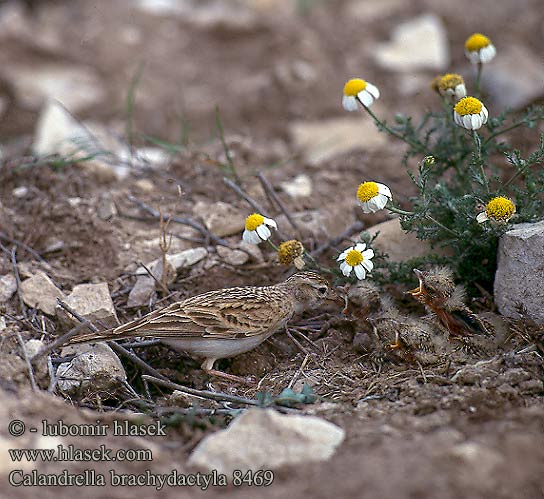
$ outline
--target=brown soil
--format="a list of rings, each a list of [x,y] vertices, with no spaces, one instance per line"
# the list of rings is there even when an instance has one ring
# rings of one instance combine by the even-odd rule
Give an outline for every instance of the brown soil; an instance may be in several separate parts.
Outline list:
[[[386,40],[394,25],[429,9],[443,17],[451,47],[460,47],[468,33],[481,30],[504,45],[521,41],[538,51],[542,41],[543,18],[538,0],[520,2],[454,2],[421,0],[396,7],[376,23],[346,16],[347,2],[319,2],[302,17],[280,7],[268,9],[269,2],[256,2],[258,21],[242,32],[227,27],[201,28],[171,17],[152,17],[130,7],[130,2],[31,2],[30,23],[46,19],[63,43],[55,50],[37,46],[28,33],[3,41],[0,63],[81,62],[95,69],[106,84],[107,99],[77,117],[116,124],[125,120],[124,98],[140,63],[144,69],[137,88],[133,128],[139,133],[177,142],[181,116],[191,125],[189,148],[174,156],[166,169],[133,172],[126,180],[107,179],[81,164],[56,167],[49,163],[25,167],[27,148],[38,113],[20,108],[10,88],[0,81],[0,90],[9,102],[0,129],[8,144],[0,174],[0,231],[40,253],[47,263],[40,263],[21,246],[16,253],[22,278],[42,268],[63,291],[83,282],[107,282],[121,322],[148,312],[125,307],[138,264],[158,258],[159,225],[127,199],[130,193],[151,206],[189,217],[197,201],[223,201],[248,212],[247,204],[223,184],[216,162],[225,160],[221,144],[215,137],[214,105],[219,104],[227,141],[246,190],[268,209],[273,211],[253,174],[261,169],[274,186],[302,172],[312,177],[314,195],[296,201],[279,191],[290,212],[319,209],[338,234],[359,216],[345,192],[379,168],[382,180],[406,198],[411,188],[401,164],[402,147],[394,143],[374,152],[356,151],[318,168],[305,164],[292,150],[286,125],[297,119],[323,119],[342,115],[338,96],[346,77],[360,73],[360,67],[380,83],[382,113],[390,118],[399,110],[408,113],[430,107],[431,93],[415,95],[410,102],[399,94],[395,76],[377,67],[367,53],[373,41]],[[219,368],[236,375],[254,375],[260,379],[259,390],[276,395],[296,376],[311,385],[322,401],[301,409],[332,421],[346,430],[346,440],[330,461],[279,469],[270,488],[213,488],[205,492],[208,497],[425,498],[544,498],[544,416],[542,355],[537,352],[515,353],[531,343],[531,324],[518,324],[516,341],[491,359],[464,357],[447,366],[428,367],[388,361],[376,366],[368,353],[355,345],[370,328],[364,321],[336,319],[340,311],[330,307],[304,347],[311,350],[302,373],[297,373],[307,355],[282,333],[250,353],[219,363]],[[30,427],[45,418],[73,423],[129,417],[116,394],[106,399],[89,394],[81,400],[68,400],[46,393],[48,379],[44,375],[40,394],[32,393],[16,337],[53,339],[67,328],[38,312],[29,311],[32,328],[22,317],[17,294],[0,308],[9,325],[0,339],[0,380],[3,421],[21,419]],[[117,473],[189,471],[185,460],[201,438],[229,422],[223,418],[191,417],[169,420],[169,438],[127,439],[119,437],[65,439],[82,448],[104,443],[111,448],[150,447],[153,451],[153,463],[115,463]],[[272,262],[274,255],[265,253],[269,265],[254,262],[237,268],[219,261],[211,244],[209,259],[179,273],[167,301],[226,286],[271,284],[282,280],[290,271]],[[210,381],[193,362],[159,345],[135,351],[148,363],[176,382],[201,389]],[[40,497],[153,497],[160,493],[147,488],[87,489],[39,487]],[[55,474],[66,467],[75,472],[90,468],[103,473],[112,467],[106,463],[46,464],[37,469]],[[2,475],[0,497],[35,497],[36,488],[11,488]],[[213,380],[213,389],[253,398],[257,390]],[[119,213],[106,221],[96,216],[105,194],[114,201]],[[293,62],[302,60],[310,64],[318,76],[315,80],[299,79]],[[130,383],[143,393],[139,369],[124,359]],[[164,489],[160,497],[193,497],[199,493],[194,489]],[[173,223],[172,232],[186,238],[200,238],[198,231]],[[317,247],[329,238],[324,234],[305,237],[306,248]],[[0,252],[0,276],[13,270],[8,255]],[[152,396],[163,405],[175,403],[168,393],[155,390]],[[461,50],[452,50],[452,67],[465,66]],[[121,42],[130,27],[139,30],[136,43]],[[173,239],[176,251],[197,245],[187,239]],[[361,217],[367,227],[384,220],[384,214]],[[30,193],[23,199],[14,197],[13,190],[25,185]],[[394,286],[389,289],[398,298],[406,288]],[[62,249],[48,252],[52,243],[62,241]],[[30,439],[17,442],[30,447],[40,445]],[[466,376],[453,377],[458,369],[468,369]],[[410,312],[423,315],[423,309],[411,305]],[[329,263],[333,251],[322,256],[323,263]],[[181,200],[177,197],[177,184],[183,189]],[[236,245],[239,234],[227,240]],[[5,424],[0,435],[9,438]],[[369,13],[378,6],[368,2]],[[142,189],[142,178],[151,182]]]

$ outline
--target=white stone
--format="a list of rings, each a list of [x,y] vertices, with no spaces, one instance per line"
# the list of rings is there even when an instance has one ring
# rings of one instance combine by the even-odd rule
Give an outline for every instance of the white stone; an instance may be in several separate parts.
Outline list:
[[[405,4],[404,0],[382,0],[378,1],[374,0],[353,0],[345,5],[344,9],[345,15],[362,23],[368,24],[390,16],[402,8]]]
[[[309,176],[305,174],[299,174],[293,179],[289,181],[283,182],[280,184],[282,189],[293,198],[304,197],[309,197],[312,192],[312,182]]]
[[[497,270],[494,285],[494,299],[500,313],[508,317],[519,318],[519,307],[522,306],[526,315],[533,320],[544,325],[544,220],[534,223],[525,223],[516,225],[499,239]]]
[[[203,259],[208,255],[207,249],[203,247],[197,247],[195,248],[190,248],[174,254],[167,254],[166,257],[167,263],[176,271],[189,267],[197,263]],[[162,260],[157,259],[145,265],[151,270]],[[148,273],[144,267],[138,267],[135,274],[142,275],[148,275]]]
[[[208,254],[207,249],[203,247],[198,247],[194,248],[190,248],[181,252],[170,255],[167,255],[167,260],[170,265],[177,271],[181,270],[180,269],[189,267],[197,263],[205,258]]]
[[[39,156],[46,156],[56,154],[69,154],[78,149],[75,144],[81,145],[91,143],[93,139],[90,133],[61,105],[57,102],[50,100],[44,107],[41,112],[36,125],[33,144],[33,153]]]
[[[202,219],[206,228],[218,237],[224,237],[240,233],[244,230],[246,214],[237,208],[229,204],[222,202],[209,203],[202,201],[198,201],[193,208],[193,214],[197,217]]]
[[[283,415],[271,409],[251,408],[233,421],[227,429],[216,432],[204,438],[189,457],[188,464],[211,471],[215,469],[230,476],[235,469],[245,472],[249,470],[255,471],[261,469],[275,469],[288,464],[296,464],[329,460],[344,439],[345,433],[343,429],[325,420],[314,416],[294,415]]]
[[[386,135],[379,132],[368,117],[344,117],[310,122],[304,121],[291,123],[289,128],[291,137],[295,148],[302,150],[308,163],[312,165],[318,165],[340,155],[355,150],[373,150],[383,146],[386,142]]]
[[[23,300],[28,307],[37,308],[49,315],[55,315],[57,303],[57,298],[64,299],[64,295],[60,289],[58,289],[48,276],[44,273],[40,271],[31,277],[21,282],[21,292]]]
[[[33,151],[37,156],[57,155],[67,157],[78,163],[82,167],[94,173],[104,180],[124,179],[129,175],[132,167],[156,166],[157,153],[144,152],[141,158],[137,149],[132,156],[129,150],[128,145],[122,142],[111,132],[103,126],[93,123],[80,123],[74,117],[62,104],[50,99],[43,108],[37,121],[34,134]]]
[[[246,31],[255,27],[257,19],[251,10],[237,2],[221,0],[211,0],[204,2],[197,0],[138,0],[137,7],[147,13],[162,16],[176,16],[197,27],[203,29],[226,29],[234,31]]]
[[[20,186],[14,189],[13,189],[12,193],[15,198],[22,198],[26,197],[29,191],[28,187],[24,186]]]
[[[151,277],[146,269],[142,266],[136,270],[137,278],[136,282],[129,295],[127,302],[127,307],[140,307],[148,305],[150,297],[159,286],[156,281],[162,282],[162,259],[160,258],[145,265],[155,278]],[[190,248],[174,254],[166,255],[167,269],[167,285],[171,284],[175,279],[177,272],[183,268],[188,268],[202,260],[208,255],[207,249],[203,247]]]
[[[75,286],[69,296],[65,299],[65,303],[86,319],[93,321],[100,321],[107,326],[112,327],[118,325],[118,321],[107,283],[104,282],[96,284],[81,284]],[[76,324],[80,323],[70,315],[58,309],[59,315],[63,318],[68,317],[70,322]]]
[[[229,248],[223,246],[217,245],[216,249],[218,256],[226,263],[230,265],[237,266],[243,265],[249,260],[249,256],[246,252],[239,250],[235,249],[233,250]]]
[[[38,110],[48,99],[56,99],[73,112],[77,112],[99,103],[106,97],[101,81],[97,75],[91,68],[83,66],[51,64],[42,65],[16,66],[9,66],[3,67],[3,76],[10,82],[14,89],[18,100],[21,105],[32,110]]]
[[[80,390],[85,391],[89,390],[91,393],[103,392],[109,392],[120,385],[118,379],[126,380],[126,374],[120,360],[110,347],[106,343],[100,342],[93,345],[86,351],[73,357],[72,361],[60,364],[57,370],[58,383],[57,386],[63,392],[69,394],[77,394]]]
[[[450,58],[446,30],[440,18],[433,14],[425,14],[408,21],[396,27],[393,32],[390,42],[379,44],[371,51],[378,64],[387,69],[397,71],[436,70],[443,70],[450,64]]]
[[[537,61],[541,61],[541,56],[522,45],[508,45],[500,50],[500,57],[496,57],[491,64],[486,65],[482,74],[482,87],[499,109],[511,108],[515,110],[523,108],[538,99],[544,97],[544,66]]]
[[[151,296],[154,292],[156,287],[156,281],[150,275],[142,275],[137,277],[136,281],[128,296],[127,303],[127,307],[131,308],[134,307],[140,307],[148,305]]]
[[[370,227],[367,231],[372,236],[379,232],[379,234],[373,243],[373,247],[388,255],[389,261],[402,262],[417,257],[425,256],[432,252],[442,254],[445,252],[436,248],[434,251],[426,241],[418,239],[414,233],[409,233],[404,231],[401,226],[398,218],[394,218]]]
[[[9,300],[17,290],[17,283],[15,278],[13,274],[7,274],[0,277],[0,303],[3,303]]]

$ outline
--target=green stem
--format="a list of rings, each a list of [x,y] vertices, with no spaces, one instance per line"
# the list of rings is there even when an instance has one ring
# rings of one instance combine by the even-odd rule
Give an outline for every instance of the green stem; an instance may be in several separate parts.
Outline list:
[[[335,273],[330,269],[326,267],[321,266],[313,256],[309,252],[305,251],[304,254],[313,264],[316,268],[323,272],[331,274]]]
[[[487,177],[485,173],[484,167],[484,163],[482,157],[482,143],[480,138],[476,130],[473,130],[473,136],[476,149],[478,166],[479,166],[481,172],[482,178],[486,192],[489,193],[489,185]]]
[[[476,98],[479,98],[481,93],[480,88],[481,78],[483,67],[483,65],[480,61],[477,65],[477,73],[475,83],[475,94]]]
[[[277,252],[279,251],[279,247],[278,247],[273,243],[272,242],[270,239],[270,238],[265,241]]]
[[[414,212],[408,211],[403,210],[394,206],[391,205],[386,208],[391,212],[396,213],[400,215],[407,216],[411,216],[415,214]]]
[[[503,188],[505,188],[509,186],[512,182],[527,170],[527,168],[523,168],[519,170],[510,178],[510,179],[503,184]]]
[[[415,142],[403,136],[385,124],[385,122],[380,121],[378,117],[371,111],[369,107],[365,106],[357,96],[358,101],[373,119],[379,128],[381,128],[389,133],[412,147],[416,150],[420,152],[425,153],[425,148],[420,144]]]
[[[498,136],[518,127],[524,124],[524,120],[519,120],[521,121],[516,122],[508,127],[493,133],[485,140],[483,144],[484,146],[493,139]]]
[[[431,216],[427,214],[424,216],[445,231],[453,235],[458,238],[460,237],[460,234],[444,225]]]

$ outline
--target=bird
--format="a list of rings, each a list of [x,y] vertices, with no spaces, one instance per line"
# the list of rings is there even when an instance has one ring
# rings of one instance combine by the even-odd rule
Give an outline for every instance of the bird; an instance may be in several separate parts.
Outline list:
[[[213,369],[216,360],[235,356],[253,349],[287,324],[293,316],[315,307],[327,300],[338,301],[339,297],[326,279],[313,271],[294,273],[284,281],[274,285],[259,287],[252,286],[226,288],[207,292],[190,297],[148,314],[143,317],[112,329],[75,336],[67,344],[72,344],[140,337],[156,338],[176,350],[204,359],[201,368],[208,374],[239,382],[246,382],[243,378]]]
[[[419,286],[406,292],[425,305],[431,314],[435,316],[439,325],[447,334],[448,340],[461,343],[464,349],[479,355],[491,353],[494,346],[494,329],[492,325],[471,311],[465,303],[466,295],[464,286],[455,284],[452,270],[445,266],[436,266],[427,271],[413,269],[419,281]]]
[[[437,364],[443,361],[445,353],[448,349],[442,335],[438,334],[435,327],[423,320],[403,314],[395,305],[390,297],[379,292],[377,287],[369,283],[363,283],[349,289],[347,293],[347,305],[345,311],[349,314],[357,318],[359,325],[366,329],[365,324],[370,324],[370,331],[366,332],[362,350],[369,353],[369,357],[374,363],[381,364],[386,359],[410,364],[419,363],[423,365]]]

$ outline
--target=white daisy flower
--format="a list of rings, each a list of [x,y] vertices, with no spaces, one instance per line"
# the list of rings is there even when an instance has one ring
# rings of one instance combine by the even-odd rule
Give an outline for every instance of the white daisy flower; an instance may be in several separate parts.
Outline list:
[[[363,106],[368,107],[377,99],[380,97],[380,93],[377,87],[369,83],[362,79],[351,79],[345,84],[343,92],[342,104],[345,110],[350,111],[356,111],[358,108],[358,102],[360,102]]]
[[[499,196],[492,199],[486,204],[485,211],[479,213],[476,218],[477,222],[482,223],[489,221],[501,224],[507,223],[516,212],[515,204],[509,199],[503,196]]]
[[[456,124],[470,130],[477,130],[488,121],[488,111],[481,101],[473,97],[464,97],[454,106],[454,120]]]
[[[353,269],[356,275],[359,280],[365,279],[367,272],[371,272],[374,266],[371,260],[375,254],[371,248],[366,249],[366,243],[359,243],[354,246],[348,248],[338,256],[337,261],[342,261],[340,268],[345,277],[349,277]]]
[[[384,208],[388,201],[392,199],[390,188],[383,184],[374,182],[364,182],[359,185],[357,192],[357,196],[358,202],[364,213],[372,213],[380,210]]]
[[[271,236],[271,232],[268,226],[278,229],[275,221],[269,218],[264,217],[258,213],[254,213],[246,218],[245,227],[242,238],[246,242],[253,244],[258,244],[263,241],[266,241]]]
[[[456,102],[467,95],[466,87],[464,80],[461,75],[455,74],[445,74],[439,79],[437,87],[438,87],[438,92],[443,96],[447,98],[452,102]]]
[[[475,33],[468,38],[465,43],[465,54],[472,64],[484,64],[489,62],[496,56],[496,49],[488,37],[479,33]]]

